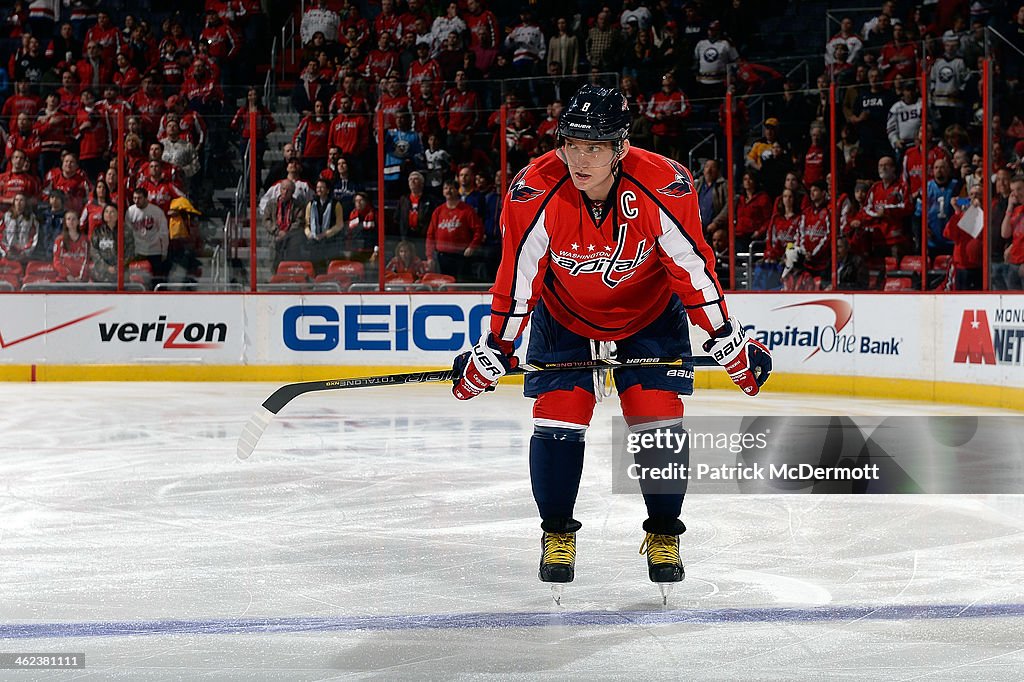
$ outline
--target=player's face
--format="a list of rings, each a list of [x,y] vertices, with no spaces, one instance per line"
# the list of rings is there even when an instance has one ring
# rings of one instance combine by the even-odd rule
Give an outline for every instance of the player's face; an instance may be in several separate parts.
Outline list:
[[[586,192],[609,188],[613,178],[614,165],[617,160],[613,143],[605,141],[590,141],[571,138],[566,138],[560,154],[568,167],[572,181],[579,190]],[[628,149],[628,142],[623,142],[624,149]]]

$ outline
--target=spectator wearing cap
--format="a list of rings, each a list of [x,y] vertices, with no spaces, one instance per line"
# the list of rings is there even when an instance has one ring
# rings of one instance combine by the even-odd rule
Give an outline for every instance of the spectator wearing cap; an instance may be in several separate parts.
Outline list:
[[[697,43],[694,53],[699,98],[716,98],[725,95],[725,83],[728,67],[738,59],[738,53],[729,41],[721,35],[721,23],[716,20],[709,24],[706,38]]]
[[[776,117],[771,117],[765,120],[763,128],[763,136],[754,142],[747,154],[746,161],[747,166],[755,170],[761,170],[764,159],[773,155],[773,146],[780,141],[778,135],[778,129],[779,121]]]
[[[946,31],[943,37],[944,52],[934,62],[930,71],[930,84],[932,91],[932,98],[930,102],[937,110],[940,120],[940,127],[944,129],[951,125],[965,123],[967,110],[964,106],[963,99],[969,76],[967,65],[959,55],[959,38],[951,31]]]

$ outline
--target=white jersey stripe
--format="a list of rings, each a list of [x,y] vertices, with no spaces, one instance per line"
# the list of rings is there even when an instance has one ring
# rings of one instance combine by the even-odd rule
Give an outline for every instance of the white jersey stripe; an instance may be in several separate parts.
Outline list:
[[[708,273],[705,261],[696,251],[690,241],[686,239],[676,221],[664,211],[659,209],[659,215],[662,231],[658,242],[665,254],[681,269],[686,272],[692,287],[701,297],[706,304],[717,303],[721,297],[716,285]],[[713,329],[718,329],[726,323],[720,306],[707,305],[703,308]]]
[[[538,217],[535,224],[528,232],[517,255],[514,281],[512,291],[512,303],[511,316],[520,318],[517,324],[505,324],[502,334],[502,340],[515,341],[525,325],[525,317],[530,310],[529,302],[537,285],[536,280],[539,274],[541,260],[546,256],[550,243],[550,239],[545,221],[546,211],[542,211]]]

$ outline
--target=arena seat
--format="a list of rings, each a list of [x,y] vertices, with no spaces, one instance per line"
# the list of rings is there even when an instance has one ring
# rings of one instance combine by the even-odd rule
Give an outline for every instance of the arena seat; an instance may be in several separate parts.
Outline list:
[[[456,278],[452,276],[439,273],[426,273],[418,280],[422,283],[431,285],[434,289],[443,284],[453,283],[456,282]]]
[[[334,260],[329,263],[328,269],[328,273],[340,273],[345,275],[354,281],[365,280],[365,267],[363,263],[357,261],[339,260]]]
[[[314,265],[309,261],[281,261],[278,266],[275,274],[301,273],[305,274],[307,278],[313,278],[315,274]]]
[[[26,266],[24,283],[44,281],[60,281],[60,275],[51,263],[46,261],[30,261]]]
[[[349,276],[342,272],[331,272],[319,275],[314,278],[314,282],[318,284],[334,282],[338,284],[343,291],[348,289],[351,285],[352,281]]]
[[[914,291],[913,284],[911,277],[892,277],[885,280],[884,290],[888,292],[897,291]]]
[[[309,278],[301,271],[299,272],[280,272],[273,275],[270,279],[270,284],[293,283],[309,283]]]

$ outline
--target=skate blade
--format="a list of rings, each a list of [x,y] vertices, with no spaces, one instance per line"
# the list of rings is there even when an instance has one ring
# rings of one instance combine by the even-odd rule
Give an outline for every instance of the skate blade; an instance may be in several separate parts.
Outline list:
[[[551,585],[552,597],[556,605],[560,606],[561,599],[564,593],[565,585],[561,583],[554,583]]]
[[[663,600],[663,606],[667,604],[667,599],[671,594],[673,590],[676,583],[657,583]]]

